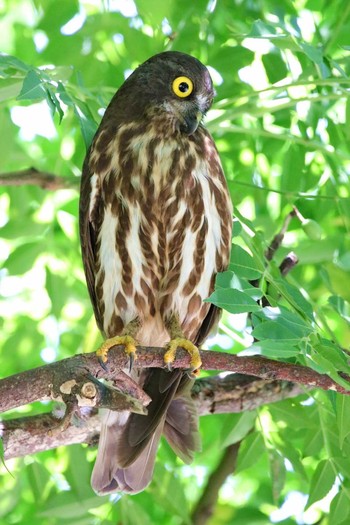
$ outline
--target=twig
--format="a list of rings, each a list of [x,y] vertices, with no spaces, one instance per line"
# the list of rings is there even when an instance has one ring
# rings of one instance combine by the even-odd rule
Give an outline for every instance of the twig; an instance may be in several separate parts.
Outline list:
[[[80,417],[75,416],[68,427],[58,432],[56,430],[62,420],[50,414],[42,414],[1,421],[0,426],[0,435],[3,440],[5,459],[27,455],[65,445],[78,443],[97,444],[100,429],[100,420],[95,409],[89,410],[85,409],[80,413]],[[293,383],[274,381],[265,381],[253,377],[236,374],[229,374],[223,378],[219,376],[202,378],[196,381],[192,391],[192,396],[195,401],[200,415],[216,414],[252,410],[260,406],[298,395],[305,392],[305,388]]]
[[[285,234],[292,219],[292,218],[296,216],[296,212],[294,207],[293,209],[286,217],[283,223],[281,230],[274,237],[270,244],[265,253],[265,256],[268,261],[270,261],[273,259],[274,255],[277,250],[281,245]]]
[[[37,186],[43,189],[50,190],[68,189],[69,188],[77,189],[81,180],[77,177],[61,177],[48,172],[40,171],[32,167],[30,168],[13,172],[4,173],[0,174],[0,186],[15,186],[32,185]]]
[[[290,252],[285,257],[281,263],[279,267],[282,276],[284,277],[295,267],[298,262],[298,258],[294,252]]]
[[[228,476],[233,473],[235,469],[239,447],[241,442],[237,442],[227,447],[218,466],[211,474],[200,499],[192,514],[192,525],[205,525],[212,515],[213,514],[215,505],[218,497],[219,491]]]

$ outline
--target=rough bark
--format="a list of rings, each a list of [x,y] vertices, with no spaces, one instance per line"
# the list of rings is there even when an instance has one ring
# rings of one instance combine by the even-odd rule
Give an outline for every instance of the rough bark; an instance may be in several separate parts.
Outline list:
[[[61,413],[56,411],[55,415],[51,414],[41,414],[34,416],[21,417],[9,420],[5,420],[0,423],[0,434],[3,440],[5,459],[27,455],[65,445],[80,443],[93,444],[97,443],[100,427],[100,420],[95,409],[84,408],[74,412],[67,422],[63,404]],[[234,412],[236,413],[254,409],[260,406],[298,395],[305,392],[305,388],[299,385],[283,381],[267,381],[244,375],[236,374],[230,374],[223,377],[217,376],[198,379],[193,387],[192,394],[201,416],[215,414]]]
[[[13,375],[0,381],[0,413],[42,399],[56,399],[77,404],[78,406],[101,407],[109,406],[114,409],[141,411],[148,403],[150,399],[142,398],[142,393],[135,383],[131,381],[127,382],[121,370],[128,368],[128,358],[122,347],[116,348],[108,353],[109,359],[107,369],[102,368],[95,353],[81,354],[47,365]],[[279,380],[288,381],[309,387],[315,387],[327,390],[332,390],[345,394],[350,392],[326,375],[319,374],[307,367],[276,361],[257,356],[248,357],[213,351],[200,351],[203,370],[218,370],[250,375],[267,380]],[[164,367],[164,348],[138,347],[137,361],[134,366],[143,368],[154,367]],[[180,348],[172,368],[190,368],[190,355]],[[96,380],[101,378],[118,382],[124,389],[127,396],[121,394]]]

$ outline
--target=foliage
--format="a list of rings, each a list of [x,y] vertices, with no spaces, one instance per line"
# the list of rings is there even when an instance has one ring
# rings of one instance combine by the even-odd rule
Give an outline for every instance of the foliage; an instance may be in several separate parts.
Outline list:
[[[211,300],[227,309],[218,336],[212,343],[215,349],[229,348],[235,353],[245,350],[273,358],[304,364],[329,375],[347,388],[348,383],[338,372],[350,373],[346,348],[350,339],[349,142],[349,59],[350,4],[345,0],[282,0],[154,1],[32,0],[2,0],[0,47],[6,54],[0,57],[1,155],[3,172],[13,172],[30,167],[78,180],[84,155],[104,108],[128,72],[150,56],[165,49],[175,49],[192,54],[211,67],[218,96],[206,122],[217,142],[235,207],[236,217],[232,260],[229,270],[220,276]],[[90,524],[105,523],[190,523],[190,514],[201,494],[203,485],[223,454],[223,447],[242,439],[235,475],[223,485],[211,524],[314,523],[344,525],[350,521],[350,398],[332,393],[315,392],[250,413],[202,418],[203,451],[191,467],[181,465],[164,443],[159,453],[154,480],[147,492],[117,502],[95,496],[88,483],[95,451],[79,446],[44,452],[34,457],[6,462],[11,475],[2,467],[0,510],[0,523]],[[1,316],[2,372],[4,376],[83,351],[93,351],[99,340],[85,286],[78,245],[78,191],[73,182],[72,188],[51,193],[33,186],[9,187],[0,190],[0,256],[3,264]],[[264,252],[294,205],[305,219],[293,217],[282,245],[272,262],[265,261]],[[286,279],[282,279],[277,266],[292,249],[301,261]],[[43,404],[22,408],[17,414],[31,414],[49,408]],[[266,295],[271,307],[259,307],[256,301]],[[249,282],[258,279],[258,289]]]

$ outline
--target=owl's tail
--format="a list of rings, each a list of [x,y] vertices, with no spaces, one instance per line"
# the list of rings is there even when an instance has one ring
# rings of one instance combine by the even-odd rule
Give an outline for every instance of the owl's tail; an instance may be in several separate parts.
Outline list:
[[[148,415],[131,414],[127,412],[117,412],[107,411],[103,419],[98,452],[91,480],[93,489],[100,494],[105,494],[113,492],[124,492],[132,494],[142,491],[150,483],[153,473],[156,454],[160,438],[163,433],[170,445],[178,456],[187,463],[192,461],[194,453],[200,449],[200,438],[198,428],[198,417],[195,405],[189,394],[193,383],[180,369],[170,373],[160,369],[149,369],[144,383],[142,387],[152,400],[148,407]]]

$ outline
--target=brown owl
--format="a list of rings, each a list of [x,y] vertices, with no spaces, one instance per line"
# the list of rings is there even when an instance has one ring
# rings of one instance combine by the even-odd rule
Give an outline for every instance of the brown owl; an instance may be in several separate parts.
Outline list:
[[[122,344],[133,362],[137,345],[166,346],[165,363],[168,369],[137,369],[137,360],[130,373],[152,399],[147,416],[125,412],[108,411],[104,414],[97,458],[92,477],[92,486],[99,494],[120,491],[135,493],[144,489],[151,480],[159,441],[162,433],[178,456],[189,463],[200,446],[197,414],[190,396],[192,381],[187,370],[170,370],[177,348],[182,347],[191,354],[191,371],[201,365],[198,349],[218,319],[220,312],[218,308],[204,301],[213,291],[216,273],[227,269],[231,245],[232,207],[216,146],[201,120],[212,104],[214,92],[209,72],[197,59],[179,52],[169,51],[154,56],[138,67],[119,89],[110,102],[84,162],[80,206],[80,229],[83,260],[88,287],[98,326],[107,340],[98,351],[101,360],[107,360],[108,349],[115,344]]]

